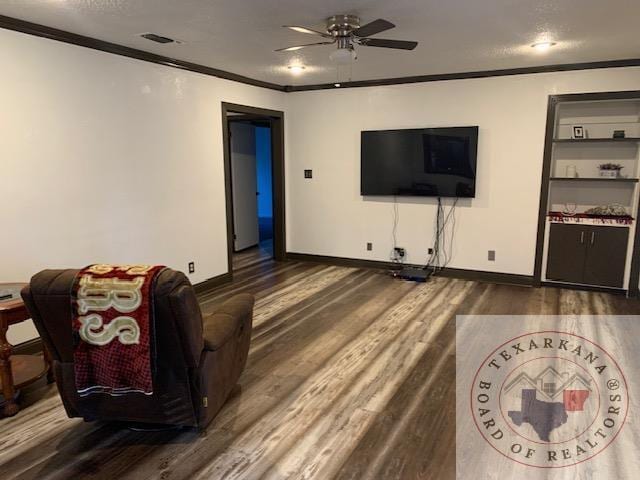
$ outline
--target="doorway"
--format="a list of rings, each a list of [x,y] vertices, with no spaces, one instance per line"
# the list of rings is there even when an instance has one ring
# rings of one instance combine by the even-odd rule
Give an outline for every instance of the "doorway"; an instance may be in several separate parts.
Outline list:
[[[229,272],[271,258],[284,261],[285,253],[284,188],[284,143],[283,112],[261,109],[253,107],[224,103],[222,104],[227,214],[227,228]]]

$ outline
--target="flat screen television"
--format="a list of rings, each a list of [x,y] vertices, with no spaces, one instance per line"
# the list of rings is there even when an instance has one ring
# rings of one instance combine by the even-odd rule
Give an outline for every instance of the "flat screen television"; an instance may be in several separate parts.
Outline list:
[[[361,195],[365,196],[386,195],[444,197],[475,197],[478,126],[461,127],[366,131],[361,131]]]

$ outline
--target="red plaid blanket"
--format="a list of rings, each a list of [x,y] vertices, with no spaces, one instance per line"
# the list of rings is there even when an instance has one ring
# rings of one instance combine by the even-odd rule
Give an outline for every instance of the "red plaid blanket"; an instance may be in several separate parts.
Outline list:
[[[153,325],[153,302],[151,290],[155,277],[164,267],[141,265],[114,265],[96,264],[85,268],[78,273],[73,289],[72,324],[74,339],[74,360],[76,388],[81,397],[98,392],[112,395],[121,395],[129,393],[142,393],[149,396],[153,393],[151,363],[151,341]]]

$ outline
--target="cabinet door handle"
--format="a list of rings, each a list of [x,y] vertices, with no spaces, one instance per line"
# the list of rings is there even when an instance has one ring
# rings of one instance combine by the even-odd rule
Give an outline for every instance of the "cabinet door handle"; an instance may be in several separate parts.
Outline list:
[[[592,232],[591,237],[591,242],[590,242],[592,246],[594,244],[595,236],[595,232]]]
[[[584,231],[582,231],[581,234],[580,239],[580,243],[583,244],[584,242]]]

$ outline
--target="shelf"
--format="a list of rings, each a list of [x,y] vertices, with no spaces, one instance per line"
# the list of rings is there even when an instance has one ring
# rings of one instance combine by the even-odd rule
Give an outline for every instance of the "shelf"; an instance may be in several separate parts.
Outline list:
[[[591,219],[582,219],[579,221],[571,220],[567,219],[562,221],[553,219],[546,218],[549,224],[555,224],[578,225],[582,225],[597,226],[613,228],[630,228],[634,224],[634,220],[627,224],[621,223],[603,223],[602,221]]]
[[[552,181],[581,182],[606,182],[629,183],[636,183],[639,181],[638,178],[612,178],[602,177],[584,178],[580,177],[576,178],[572,177],[550,177],[551,182]]]
[[[572,144],[587,143],[635,143],[640,142],[640,138],[634,137],[629,137],[625,138],[597,138],[575,139],[553,139],[553,143],[568,143]]]
[[[579,224],[599,226],[622,227],[628,227],[634,223],[635,219],[629,215],[622,216],[604,215],[590,215],[583,213],[577,213],[574,215],[566,215],[558,211],[551,211],[547,213],[547,221],[551,223],[574,224]]]

